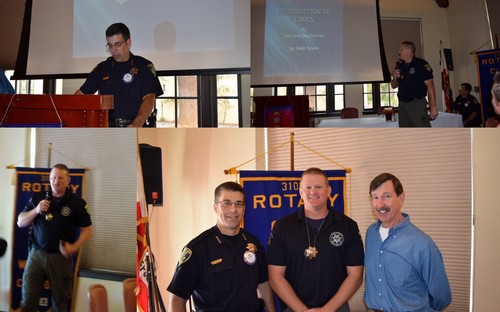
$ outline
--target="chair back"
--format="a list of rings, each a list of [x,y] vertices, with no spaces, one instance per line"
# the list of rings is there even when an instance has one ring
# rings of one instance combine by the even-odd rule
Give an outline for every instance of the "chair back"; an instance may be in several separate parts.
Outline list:
[[[342,119],[351,118],[358,118],[358,109],[354,107],[346,107],[341,110],[341,117]]]
[[[125,307],[125,312],[135,312],[137,309],[137,299],[135,290],[137,285],[136,278],[128,278],[123,281],[123,291]]]
[[[93,284],[89,286],[88,293],[88,297],[90,312],[108,312],[108,301],[107,292],[105,286],[101,284]]]

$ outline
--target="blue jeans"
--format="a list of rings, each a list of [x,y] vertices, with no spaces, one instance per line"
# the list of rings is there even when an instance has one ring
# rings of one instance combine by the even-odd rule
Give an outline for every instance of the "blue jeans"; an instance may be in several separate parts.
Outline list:
[[[52,299],[52,311],[57,312],[68,312],[70,309],[70,302],[71,298],[73,281],[72,260],[65,257],[60,252],[50,253],[40,250],[32,249],[29,253],[27,262],[24,270],[22,288],[22,296],[21,311],[26,312],[30,312],[37,311],[39,306],[40,295],[46,281],[49,280]]]

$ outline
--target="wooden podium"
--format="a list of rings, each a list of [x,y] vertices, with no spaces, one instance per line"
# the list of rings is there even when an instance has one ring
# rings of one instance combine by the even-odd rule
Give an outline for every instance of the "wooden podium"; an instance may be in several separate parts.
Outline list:
[[[18,95],[2,94],[0,97],[0,127],[108,127],[108,111],[114,108],[112,95]]]

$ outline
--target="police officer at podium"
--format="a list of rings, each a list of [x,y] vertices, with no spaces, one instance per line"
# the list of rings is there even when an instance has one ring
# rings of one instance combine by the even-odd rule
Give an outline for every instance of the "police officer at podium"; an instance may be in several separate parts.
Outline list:
[[[129,28],[124,23],[116,23],[109,26],[106,31],[106,47],[111,56],[96,66],[89,75],[85,83],[74,94],[93,94],[98,91],[101,95],[110,94],[114,95],[114,109],[109,112],[109,127],[156,127],[156,116],[155,101],[157,96],[164,94],[152,62],[140,56],[132,54],[130,50],[132,41],[131,41]]]

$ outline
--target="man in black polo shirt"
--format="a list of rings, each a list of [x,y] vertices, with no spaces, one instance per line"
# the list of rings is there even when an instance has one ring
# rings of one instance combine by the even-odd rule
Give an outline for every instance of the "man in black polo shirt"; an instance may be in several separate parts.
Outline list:
[[[238,312],[243,311],[254,312],[261,311],[263,307],[261,303],[265,304],[266,311],[275,311],[274,301],[272,292],[267,281],[267,262],[263,246],[256,237],[240,227],[245,209],[245,194],[242,186],[234,182],[227,182],[218,186],[215,190],[215,200],[213,208],[217,216],[217,224],[199,235],[184,247],[173,278],[167,289],[171,294],[169,308],[171,312],[186,311],[186,303],[192,294],[196,311],[231,311]]]
[[[313,308],[323,308],[327,311],[350,311],[347,301],[361,285],[363,277],[364,252],[362,242],[356,222],[346,216],[331,209],[327,204],[331,189],[328,183],[328,178],[322,170],[317,168],[310,168],[303,172],[300,183],[300,195],[304,203],[298,212],[285,217],[277,221],[272,229],[268,254],[269,283],[282,302],[282,309],[289,311],[306,311]]]
[[[399,61],[397,62],[393,77],[390,83],[392,88],[398,88],[398,96],[399,102],[398,113],[399,127],[431,127],[430,120],[437,119],[438,113],[436,103],[436,93],[433,78],[433,72],[428,62],[421,58],[415,57],[415,46],[413,42],[407,41],[401,42],[399,53]],[[428,104],[426,99],[426,95],[428,95]],[[429,112],[428,114],[427,103],[429,106]]]
[[[46,280],[50,283],[52,298],[52,310],[58,312],[69,312],[73,279],[72,262],[72,257],[90,238],[92,232],[90,215],[87,210],[87,205],[85,201],[70,191],[69,187],[70,179],[68,167],[62,164],[57,164],[52,169],[49,176],[50,184],[50,190],[46,192],[35,193],[18,217],[17,223],[19,227],[26,227],[31,226],[30,237],[30,249],[23,276],[21,311],[26,312],[37,311],[39,303],[40,294]],[[76,237],[79,228],[81,233]]]

